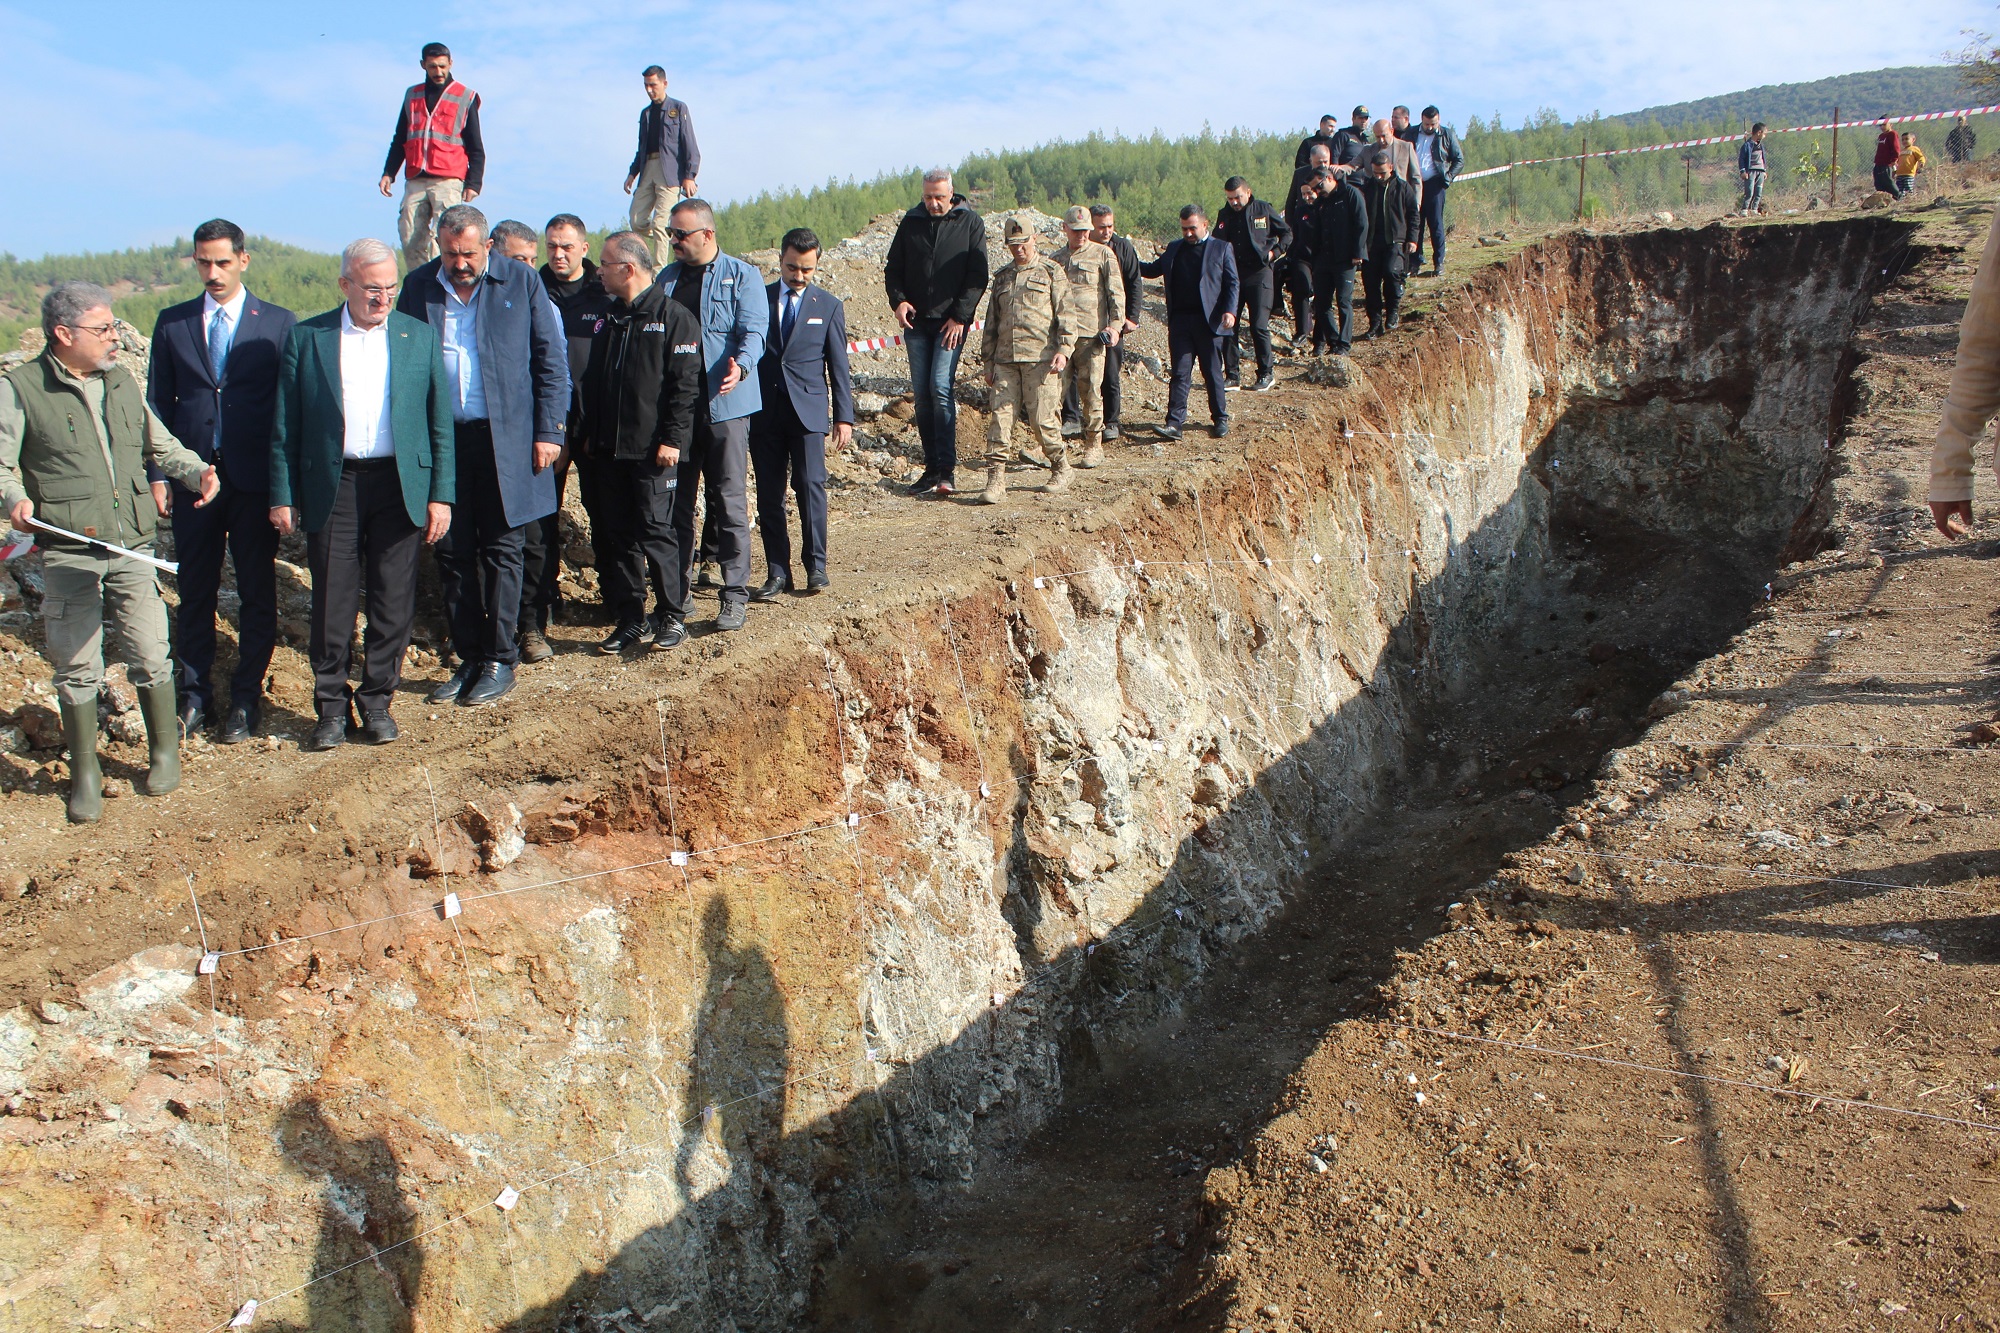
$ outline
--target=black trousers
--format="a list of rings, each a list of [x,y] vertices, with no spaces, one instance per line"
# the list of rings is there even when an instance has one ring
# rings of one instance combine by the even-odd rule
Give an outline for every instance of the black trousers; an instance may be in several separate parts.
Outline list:
[[[1204,318],[1183,316],[1169,320],[1169,353],[1172,364],[1166,425],[1179,428],[1186,420],[1195,364],[1199,363],[1207,391],[1212,420],[1220,422],[1228,418],[1223,379],[1221,345],[1224,339],[1213,332]]]
[[[1315,268],[1311,278],[1312,290],[1313,350],[1329,347],[1338,352],[1347,352],[1351,343],[1356,269],[1351,265],[1328,262]]]
[[[389,709],[414,625],[418,560],[423,531],[408,519],[396,461],[386,460],[346,461],[326,526],[307,535],[307,556],[311,579],[309,654],[315,677],[315,708],[320,718],[344,718],[349,706],[348,678],[357,616],[364,603],[368,618],[362,686],[353,696],[364,712]]]
[[[257,705],[277,640],[275,569],[278,535],[270,523],[268,491],[237,490],[219,467],[223,485],[214,502],[196,509],[197,494],[174,483],[172,520],[179,566],[180,603],[176,619],[175,650],[184,700],[212,712],[216,694],[212,675],[216,653],[216,617],[225,549],[233,563],[240,600],[238,658],[231,682],[231,702]]]
[[[1234,383],[1240,379],[1240,339],[1246,331],[1251,335],[1257,372],[1260,377],[1272,372],[1274,365],[1270,321],[1275,283],[1273,270],[1268,266],[1241,276],[1242,303],[1248,308],[1248,320],[1239,319],[1236,329],[1224,337],[1222,345],[1223,366],[1228,380]]]
[[[1315,286],[1313,265],[1303,262],[1289,262],[1285,274],[1285,286],[1291,298],[1296,343],[1310,339],[1314,328]]]
[[[559,583],[561,552],[560,516],[571,464],[566,458],[558,467],[555,475],[557,511],[524,526],[523,573],[520,619],[522,629],[546,630],[552,612],[560,600]]]
[[[489,662],[512,666],[519,662],[518,629],[521,619],[525,527],[508,527],[499,486],[490,425],[485,422],[462,422],[455,427],[457,497],[450,529],[438,552],[442,591],[455,653],[463,663]]]
[[[1892,165],[1876,165],[1873,169],[1873,182],[1876,191],[1896,195],[1894,175],[1896,168]]]
[[[698,554],[694,522],[696,487],[702,487],[706,509],[716,517],[714,556],[720,566],[724,597],[747,597],[747,580],[750,566],[749,537],[750,526],[747,488],[749,417],[713,424],[703,420],[696,423],[690,449],[684,450],[677,471],[679,494],[673,513],[679,555],[678,566],[662,591],[662,600],[683,615],[688,604],[692,566]]]
[[[1123,338],[1119,344],[1105,348],[1103,356],[1103,377],[1101,391],[1105,428],[1108,436],[1119,425],[1121,417]],[[1076,385],[1073,379],[1066,388],[1063,403],[1063,421],[1065,425],[1078,425],[1082,419],[1080,399]]]
[[[618,626],[643,622],[648,582],[661,590],[659,610],[684,621],[687,609],[684,597],[675,605],[668,590],[680,586],[681,559],[674,512],[679,499],[679,466],[661,467],[646,459],[626,460],[582,457],[577,460],[582,499],[591,521],[592,539],[603,601]]]
[[[1433,269],[1442,269],[1445,257],[1445,237],[1444,210],[1449,184],[1441,177],[1433,177],[1423,181],[1421,203],[1421,225],[1416,238],[1419,248],[1412,260],[1412,271],[1421,267],[1425,232],[1429,233]]]
[[[1363,266],[1366,311],[1371,331],[1381,331],[1388,321],[1397,319],[1404,288],[1405,280],[1399,261],[1393,258],[1379,260],[1371,258]]]
[[[754,472],[759,529],[768,573],[789,572],[792,549],[785,505],[788,484],[795,496],[799,514],[802,564],[807,573],[825,572],[827,553],[826,475],[823,434],[805,430],[788,401],[767,405],[750,433],[749,448]]]

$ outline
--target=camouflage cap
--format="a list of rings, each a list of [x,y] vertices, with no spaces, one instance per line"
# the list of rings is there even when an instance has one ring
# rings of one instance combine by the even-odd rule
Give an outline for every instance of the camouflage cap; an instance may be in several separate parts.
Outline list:
[[[1093,225],[1089,209],[1081,205],[1069,207],[1064,216],[1065,227],[1069,232],[1090,230]]]
[[[1017,216],[1007,218],[1004,228],[1003,235],[1005,243],[1011,244],[1034,238],[1035,232],[1025,221]]]

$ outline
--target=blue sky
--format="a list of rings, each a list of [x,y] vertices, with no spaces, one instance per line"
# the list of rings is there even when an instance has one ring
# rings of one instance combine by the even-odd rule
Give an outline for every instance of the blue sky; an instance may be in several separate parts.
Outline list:
[[[1936,62],[1967,27],[1997,26],[1993,4],[1954,0],[1904,7],[1875,0],[1465,3],[1365,7],[1244,0],[1180,5],[1111,0],[1066,9],[954,1],[866,0],[826,7],[748,0],[708,6],[645,0],[599,5],[520,0],[441,3],[106,3],[66,6],[0,0],[0,249],[22,256],[164,242],[217,213],[278,238],[329,250],[368,233],[393,240],[394,206],[374,192],[402,89],[417,78],[417,48],[435,38],[453,47],[459,75],[481,94],[490,168],[482,208],[534,222],[571,210],[595,224],[621,217],[644,64],[660,62],[691,110],[703,151],[702,193],[718,201],[1085,133],[1301,128],[1329,107],[1437,102],[1454,121],[1499,110],[1510,125],[1545,105],[1569,118],[1886,66]]]

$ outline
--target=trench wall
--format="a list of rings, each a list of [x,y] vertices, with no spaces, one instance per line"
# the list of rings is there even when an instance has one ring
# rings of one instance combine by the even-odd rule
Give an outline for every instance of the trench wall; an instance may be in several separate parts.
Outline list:
[[[0,1244],[0,1306],[28,1325],[210,1327],[256,1296],[259,1327],[439,1330],[627,1326],[782,1328],[807,1314],[817,1261],[859,1216],[970,1183],[1059,1100],[1068,1065],[1198,982],[1339,847],[1352,819],[1425,750],[1412,711],[1460,692],[1549,578],[1552,540],[1578,527],[1708,571],[1725,597],[1754,588],[1788,545],[1809,544],[1853,325],[1906,243],[1893,223],[1552,239],[1478,275],[1393,362],[1305,400],[1291,424],[1097,515],[1060,546],[1011,552],[942,599],[860,619],[703,690],[632,711],[604,739],[609,780],[584,787],[549,773],[519,792],[533,846],[498,873],[478,873],[464,825],[412,810],[413,847],[390,864],[358,865],[299,915],[271,921],[250,893],[207,904],[212,948],[236,951],[209,977],[186,942],[165,942],[92,979],[79,1010],[0,1015],[0,1070],[15,1221]],[[428,909],[449,886],[465,906],[449,920]]]

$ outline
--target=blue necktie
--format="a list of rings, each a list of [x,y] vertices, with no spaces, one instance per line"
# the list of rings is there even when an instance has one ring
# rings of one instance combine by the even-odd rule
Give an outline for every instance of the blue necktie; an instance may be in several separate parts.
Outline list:
[[[783,311],[781,320],[780,337],[781,349],[789,343],[795,321],[799,297],[797,293],[788,291],[783,298]]]
[[[230,320],[226,310],[218,310],[211,320],[208,335],[208,351],[215,380],[219,387],[223,380],[225,367],[232,343]],[[222,426],[219,399],[214,445],[219,452],[221,442]]]

